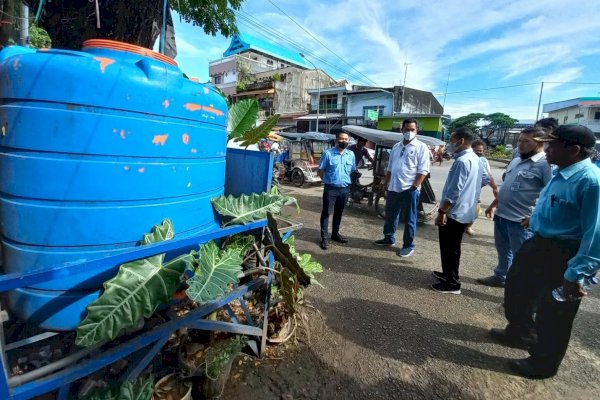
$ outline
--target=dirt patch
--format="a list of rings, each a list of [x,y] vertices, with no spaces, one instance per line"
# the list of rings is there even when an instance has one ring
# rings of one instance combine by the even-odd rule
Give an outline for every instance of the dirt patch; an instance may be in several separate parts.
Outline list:
[[[512,375],[507,367],[507,360],[528,357],[525,351],[505,348],[493,342],[488,335],[490,327],[503,327],[502,289],[483,287],[474,280],[489,274],[496,263],[492,222],[480,217],[475,226],[478,235],[464,238],[461,264],[462,296],[444,295],[431,291],[431,271],[440,269],[437,228],[430,223],[418,227],[415,254],[404,260],[396,256],[394,249],[373,246],[372,241],[380,237],[383,223],[366,204],[351,206],[344,215],[341,233],[351,240],[347,245],[332,244],[327,252],[318,247],[321,188],[291,189],[287,191],[298,198],[303,213],[296,219],[305,225],[297,234],[296,246],[299,251],[311,253],[326,269],[319,279],[325,288],[312,286],[305,295],[317,311],[308,309],[310,342],[301,328],[295,342],[271,348],[270,358],[259,360],[249,357],[234,368],[230,382],[222,399],[447,399],[451,398],[472,399],[556,399],[567,397],[574,399],[597,398],[599,388],[600,356],[600,329],[597,323],[600,305],[597,292],[584,301],[575,323],[571,345],[557,377],[543,381],[533,381]]]

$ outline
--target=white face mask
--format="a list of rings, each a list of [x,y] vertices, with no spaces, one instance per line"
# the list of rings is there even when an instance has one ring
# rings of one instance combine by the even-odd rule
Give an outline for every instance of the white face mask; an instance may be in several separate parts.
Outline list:
[[[408,141],[412,141],[416,136],[416,132],[412,131],[407,131],[409,132],[403,132],[403,136],[404,140]]]

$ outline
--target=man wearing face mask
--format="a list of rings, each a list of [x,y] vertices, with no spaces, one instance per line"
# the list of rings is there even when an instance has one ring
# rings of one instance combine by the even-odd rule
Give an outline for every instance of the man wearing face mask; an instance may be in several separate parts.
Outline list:
[[[401,257],[408,257],[413,254],[415,246],[414,241],[416,230],[419,197],[421,185],[429,173],[430,167],[430,154],[427,145],[416,138],[418,130],[416,119],[405,119],[402,124],[403,141],[394,145],[391,152],[385,180],[387,184],[386,207],[386,217],[383,229],[384,238],[376,241],[375,245],[386,246],[395,245],[395,235],[401,210],[405,223],[402,248],[396,253]]]
[[[546,159],[542,139],[545,134],[544,129],[535,127],[525,129],[521,132],[518,143],[519,156],[512,160],[507,167],[503,182],[498,195],[485,212],[486,216],[494,219],[494,233],[495,245],[498,255],[498,263],[492,276],[476,279],[480,283],[488,286],[499,287],[504,287],[507,274],[514,256],[523,243],[534,234],[528,229],[529,220],[541,191],[552,177],[552,170]]]
[[[439,242],[442,268],[442,272],[434,271],[433,275],[439,282],[431,286],[433,290],[442,293],[461,294],[461,286],[459,278],[459,268],[461,253],[461,244],[463,235],[469,223],[473,222],[476,217],[476,204],[480,196],[483,170],[479,157],[474,153],[471,147],[474,136],[468,128],[460,128],[452,133],[447,149],[455,158],[454,162],[451,167],[443,190],[436,223],[439,228]]]
[[[318,175],[322,179],[324,184],[322,213],[320,218],[321,236],[321,241],[320,245],[323,250],[327,250],[329,245],[328,228],[329,216],[333,210],[332,234],[330,240],[345,244],[349,241],[339,234],[342,215],[349,196],[351,181],[350,173],[356,169],[354,152],[347,150],[349,139],[348,133],[341,132],[336,135],[337,146],[330,149],[324,152],[320,160]]]

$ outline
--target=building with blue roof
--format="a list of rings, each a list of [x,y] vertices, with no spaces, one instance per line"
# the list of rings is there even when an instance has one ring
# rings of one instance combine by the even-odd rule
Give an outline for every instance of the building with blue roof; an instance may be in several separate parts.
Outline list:
[[[543,105],[543,112],[548,114],[548,117],[556,118],[560,124],[574,124],[586,126],[594,132],[600,138],[600,97],[581,97],[573,99],[550,103]]]
[[[264,119],[273,114],[280,114],[280,128],[291,127],[296,128],[295,118],[308,115],[311,95],[308,89],[324,89],[339,84],[321,69],[316,69],[299,53],[281,46],[245,33],[234,35],[228,47],[223,54],[223,58],[209,62],[209,73],[212,83],[227,95],[231,101],[247,98],[253,98],[257,100],[260,106],[260,118]]]

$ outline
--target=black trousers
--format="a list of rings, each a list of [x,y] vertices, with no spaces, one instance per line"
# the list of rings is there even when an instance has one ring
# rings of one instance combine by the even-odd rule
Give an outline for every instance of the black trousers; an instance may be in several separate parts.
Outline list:
[[[439,226],[439,241],[442,269],[447,284],[453,288],[460,288],[459,272],[459,268],[461,253],[461,244],[464,233],[468,224],[461,223],[448,217],[447,222],[445,226]]]
[[[531,360],[538,368],[553,371],[557,370],[565,354],[570,339],[572,324],[579,307],[580,301],[557,302],[552,295],[552,290],[562,285],[567,263],[578,251],[580,242],[575,240],[546,239],[536,235],[524,242],[516,254],[506,279],[505,296],[505,315],[508,321],[506,332],[508,336],[535,339],[537,336],[537,343],[530,350]]]
[[[329,216],[333,210],[332,233],[333,237],[338,234],[344,209],[347,202],[350,191],[349,187],[340,188],[328,185],[325,184],[323,194],[323,204],[320,221],[321,233],[321,239],[328,239],[328,232]]]

